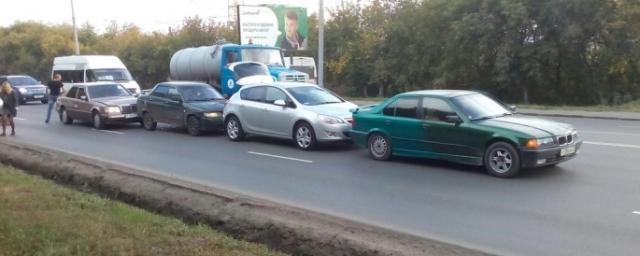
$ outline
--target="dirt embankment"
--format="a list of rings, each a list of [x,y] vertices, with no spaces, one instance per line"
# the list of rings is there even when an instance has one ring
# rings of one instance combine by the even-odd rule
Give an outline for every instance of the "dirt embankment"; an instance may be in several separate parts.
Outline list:
[[[485,255],[482,253],[453,245],[420,238],[304,210],[271,202],[256,199],[213,188],[174,179],[97,160],[10,141],[0,141],[0,161],[32,173],[84,190],[88,190],[156,212],[177,217],[193,223],[203,223],[241,239],[265,244],[271,248],[296,255]]]

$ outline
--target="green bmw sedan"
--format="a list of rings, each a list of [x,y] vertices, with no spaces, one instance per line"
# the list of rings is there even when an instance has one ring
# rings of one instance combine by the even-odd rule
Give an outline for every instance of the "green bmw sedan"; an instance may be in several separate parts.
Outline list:
[[[446,160],[464,164],[484,166],[488,173],[500,177],[513,177],[523,168],[530,168],[554,165],[573,158],[578,154],[582,142],[573,126],[567,124],[515,114],[502,104],[481,93],[471,91],[453,90],[427,90],[403,93],[388,99],[377,105],[356,109],[353,113],[353,127],[350,135],[355,143],[368,149],[371,156],[377,160],[388,160],[393,156],[416,157]]]

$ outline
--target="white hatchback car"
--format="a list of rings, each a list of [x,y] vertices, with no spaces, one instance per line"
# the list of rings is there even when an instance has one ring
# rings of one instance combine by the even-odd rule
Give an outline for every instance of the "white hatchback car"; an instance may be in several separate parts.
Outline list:
[[[250,134],[281,138],[292,139],[299,148],[305,150],[313,149],[318,143],[325,142],[350,140],[349,132],[352,126],[352,115],[351,110],[357,107],[355,104],[348,102],[331,92],[313,84],[303,83],[276,83],[245,86],[230,98],[225,107],[223,115],[225,122],[226,133],[228,138],[233,141],[242,140],[246,135]]]

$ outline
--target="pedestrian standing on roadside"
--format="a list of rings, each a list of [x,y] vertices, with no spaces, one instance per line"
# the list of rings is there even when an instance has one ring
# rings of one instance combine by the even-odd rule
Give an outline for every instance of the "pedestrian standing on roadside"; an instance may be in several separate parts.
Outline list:
[[[46,118],[45,123],[49,123],[52,110],[57,100],[57,99],[64,90],[63,87],[62,78],[60,74],[55,74],[52,81],[47,82],[48,98],[48,106]]]
[[[7,124],[10,124],[12,130],[11,132],[11,136],[15,136],[15,124],[13,118],[17,115],[17,111],[18,99],[17,94],[13,90],[10,83],[6,81],[1,84],[0,90],[0,98],[3,102],[2,108],[0,110],[2,121],[2,133],[0,136],[6,136],[6,128]]]

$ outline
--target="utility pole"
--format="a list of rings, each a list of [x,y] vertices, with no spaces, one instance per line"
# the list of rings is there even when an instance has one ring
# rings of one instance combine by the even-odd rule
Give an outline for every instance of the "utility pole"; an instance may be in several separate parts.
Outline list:
[[[318,39],[319,40],[318,45],[318,84],[320,87],[324,87],[324,0],[319,0],[319,13],[318,28],[319,32]]]
[[[72,15],[72,19],[74,32],[75,50],[75,54],[78,55],[80,54],[78,37],[78,33],[76,23],[74,7],[74,3],[73,0],[70,0],[71,4]]]

